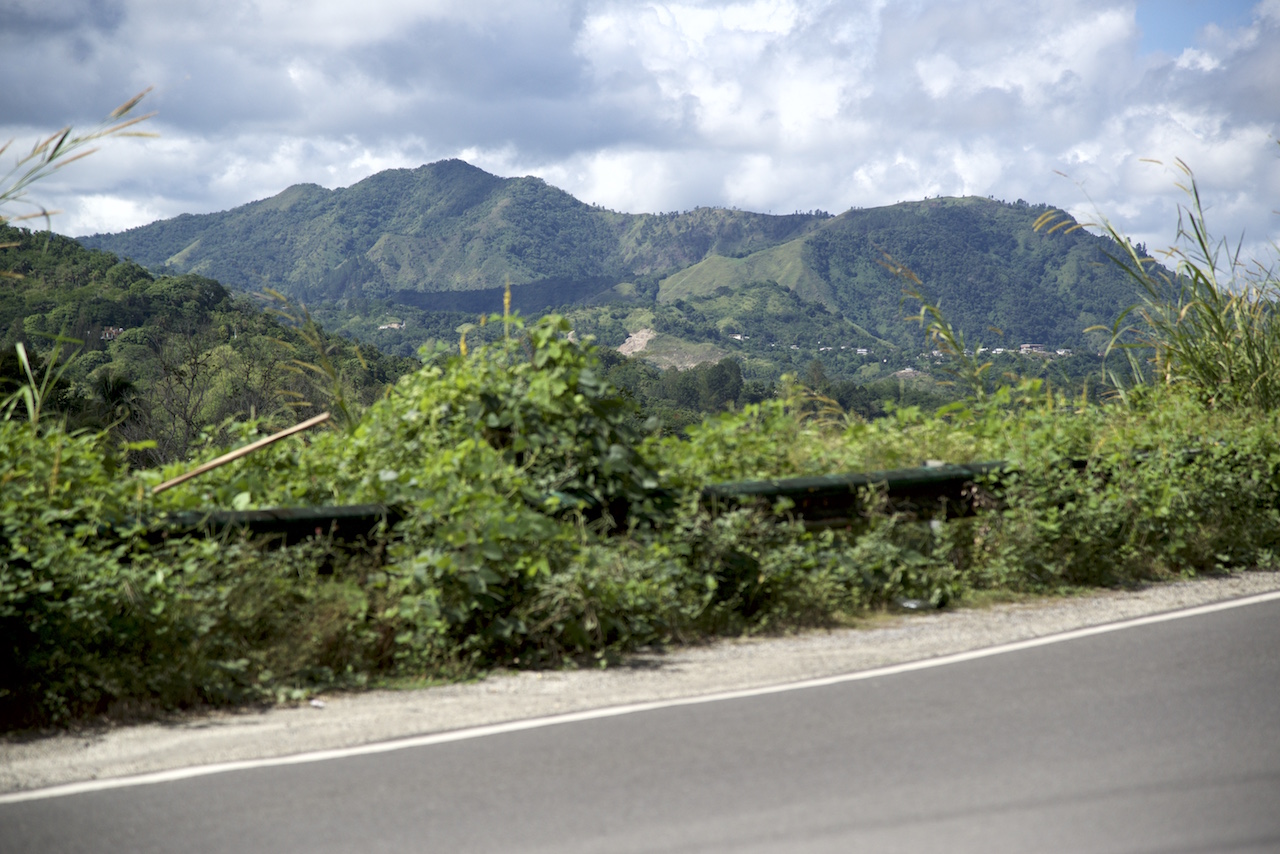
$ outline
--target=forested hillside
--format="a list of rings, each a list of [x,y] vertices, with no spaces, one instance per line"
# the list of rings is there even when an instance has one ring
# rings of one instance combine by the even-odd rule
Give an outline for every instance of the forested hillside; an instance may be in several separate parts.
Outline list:
[[[845,213],[804,243],[805,266],[828,283],[837,308],[876,334],[906,344],[917,337],[903,335],[900,289],[895,289],[882,262],[887,254],[921,278],[924,295],[942,307],[955,327],[993,347],[1033,342],[1056,347],[1082,347],[1087,339],[1082,330],[1097,324],[1108,325],[1138,298],[1137,288],[1108,257],[1120,248],[1112,241],[1080,230],[1069,234],[1036,232],[1033,222],[1050,207],[977,198],[937,199]]]
[[[385,302],[358,301],[340,311],[323,303],[313,317],[298,306],[249,295],[234,295],[215,281],[198,275],[155,276],[139,266],[99,250],[87,250],[68,238],[1,226],[0,268],[11,275],[0,294],[0,401],[26,379],[13,346],[21,342],[34,359],[37,372],[48,366],[57,378],[45,400],[46,409],[77,427],[108,428],[119,440],[156,444],[134,451],[135,462],[153,465],[183,459],[205,442],[229,442],[228,423],[256,418],[261,429],[280,428],[347,400],[353,410],[372,403],[394,379],[420,366],[416,345],[408,348],[399,330],[375,328],[390,317],[412,323],[429,348],[457,349],[460,327],[468,326],[473,347],[501,336],[500,326],[475,327],[476,313],[407,311]],[[776,370],[762,371],[767,380],[745,381],[737,354],[695,370],[661,370],[643,361],[605,352],[605,373],[639,408],[632,422],[637,429],[652,415],[665,430],[678,431],[701,420],[706,413],[759,401],[775,393]],[[709,332],[675,307],[658,307],[662,328],[693,335]],[[778,323],[794,322],[795,297],[775,287],[793,311],[780,314]],[[331,323],[347,336],[372,340],[378,346],[360,345],[325,330]],[[327,359],[333,376],[313,370]]]
[[[691,265],[712,252],[746,252],[795,237],[820,219],[816,216],[771,217],[744,212],[704,209],[683,215],[625,215],[590,206],[536,178],[499,178],[455,159],[408,170],[386,170],[347,188],[330,191],[314,185],[295,185],[276,196],[220,213],[184,216],[115,234],[82,238],[84,245],[109,250],[149,267],[201,273],[242,289],[272,287],[303,298],[386,297],[401,291],[431,293],[501,288],[508,278],[516,286],[547,279],[575,282],[607,279],[597,291],[634,275],[668,273]]]
[[[234,295],[216,281],[196,275],[155,276],[141,267],[104,252],[87,250],[70,239],[0,225],[0,270],[7,272],[0,295],[0,399],[25,379],[14,348],[20,342],[35,361],[36,370],[48,369],[52,394],[46,396],[47,407],[69,417],[73,425],[96,428],[109,426],[120,440],[156,443],[135,453],[150,465],[184,458],[199,442],[227,440],[218,433],[230,419],[260,418],[265,426],[285,426],[331,406],[337,396],[370,403],[392,380],[418,364],[328,335],[299,316],[297,324],[266,312],[260,300]],[[317,364],[328,360],[334,377],[324,378],[299,364]],[[279,304],[284,313],[298,310]]]
[[[388,170],[342,190],[301,184],[268,199],[220,213],[180,217],[119,233],[82,238],[84,245],[110,250],[154,270],[207,275],[240,289],[276,288],[317,308],[322,302],[346,306],[370,300],[425,313],[496,311],[505,282],[512,282],[515,305],[527,314],[562,306],[621,301],[643,307],[727,293],[709,321],[726,328],[740,320],[732,295],[771,281],[834,313],[866,335],[918,351],[923,336],[907,321],[917,305],[903,302],[902,283],[881,264],[887,254],[922,278],[925,295],[939,303],[966,335],[997,347],[1039,342],[1055,349],[1097,346],[1082,330],[1096,324],[1109,324],[1137,298],[1133,285],[1105,256],[1114,243],[1086,232],[1038,234],[1033,223],[1048,207],[975,198],[940,198],[831,215],[821,212],[776,216],[706,207],[683,213],[630,215],[589,206],[536,178],[499,178],[460,161],[443,161],[411,170]],[[407,324],[408,351],[426,338]]]
[[[1052,209],[1045,205],[1011,204],[980,198],[946,198],[845,212],[806,237],[739,259],[711,257],[663,281],[657,300],[667,302],[749,284],[765,271],[777,271],[771,278],[843,315],[876,336],[911,350],[919,345],[920,333],[902,319],[920,304],[903,300],[902,283],[884,264],[889,259],[913,271],[923,283],[922,294],[942,307],[955,326],[992,347],[1039,343],[1054,348],[1087,346],[1086,328],[1109,324],[1137,298],[1136,290],[1107,255],[1118,249],[1112,241],[1081,232],[1051,234],[1034,228],[1036,218]]]

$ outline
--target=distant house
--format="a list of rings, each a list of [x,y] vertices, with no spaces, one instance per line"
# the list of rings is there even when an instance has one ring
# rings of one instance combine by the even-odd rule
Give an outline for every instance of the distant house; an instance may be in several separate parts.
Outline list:
[[[110,341],[114,340],[126,330],[122,327],[107,326],[101,331],[100,340],[106,341]]]
[[[909,367],[893,373],[892,376],[900,378],[913,378],[921,375],[921,372]]]
[[[870,354],[868,348],[856,348],[856,354],[860,356],[866,356]]]
[[[1045,344],[1039,344],[1023,343],[1020,347],[1020,353],[1024,354],[1033,353],[1045,353]]]
[[[1073,351],[1070,349],[1056,349],[1056,355],[1061,356],[1067,357],[1073,355]]]
[[[378,330],[402,330],[406,324],[402,321],[394,321],[386,324],[378,326]]]

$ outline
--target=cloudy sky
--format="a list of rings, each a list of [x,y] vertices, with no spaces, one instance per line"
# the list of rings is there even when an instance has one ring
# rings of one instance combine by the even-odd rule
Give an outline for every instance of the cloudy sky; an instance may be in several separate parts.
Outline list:
[[[118,140],[32,190],[31,199],[60,210],[53,228],[67,234],[114,231],[182,213],[224,210],[304,182],[343,187],[382,169],[458,157],[499,175],[537,175],[587,201],[628,212],[682,210],[708,204],[779,213],[820,208],[833,212],[937,195],[971,194],[1050,203],[1090,218],[1096,209],[1154,248],[1171,242],[1179,200],[1174,157],[1194,167],[1217,229],[1256,247],[1280,236],[1280,0],[1054,0],[691,0],[671,3],[617,0],[0,0],[0,141],[15,137],[15,150],[67,123],[88,128],[120,102],[148,86],[153,140]]]

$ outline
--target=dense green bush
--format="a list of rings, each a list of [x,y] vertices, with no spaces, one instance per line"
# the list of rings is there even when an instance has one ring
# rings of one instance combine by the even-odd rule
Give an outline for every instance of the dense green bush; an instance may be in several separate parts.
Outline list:
[[[685,438],[638,434],[628,400],[604,381],[592,349],[569,340],[564,322],[548,317],[526,329],[510,318],[506,336],[465,354],[438,354],[347,425],[311,437],[286,440],[155,497],[149,489],[179,469],[131,472],[104,434],[70,433],[59,422],[20,420],[21,407],[0,423],[0,525],[0,625],[4,639],[0,713],[6,727],[63,723],[91,715],[282,699],[392,676],[448,678],[497,666],[604,660],[618,650],[707,636],[834,624],[909,597],[942,605],[984,588],[1042,591],[1276,565],[1280,552],[1280,419],[1274,411],[1221,408],[1189,388],[1158,386],[1130,393],[1122,406],[1064,397],[1033,380],[930,413],[906,407],[873,422],[842,417],[829,401],[792,384],[774,399],[708,419]],[[868,494],[871,515],[850,529],[809,531],[782,506],[703,509],[697,495],[707,482],[915,466],[929,458],[953,462],[1004,459],[1012,468],[998,483],[978,484],[974,516],[950,520],[894,511]],[[163,537],[152,521],[175,509],[370,503],[395,505],[404,517],[356,545],[336,543],[325,532],[283,548],[239,538]],[[254,423],[239,426],[243,442],[254,438]]]
[[[139,671],[157,620],[149,595],[159,581],[142,561],[132,559],[143,545],[137,527],[124,522],[140,508],[138,484],[117,469],[116,456],[93,435],[68,435],[60,426],[42,427],[37,421],[0,420],[0,637],[3,643],[0,689],[0,718],[23,722],[28,708],[42,708],[44,717],[55,718],[96,710],[104,693],[145,694],[150,687],[146,674]],[[99,528],[109,518],[121,523],[106,533]]]
[[[0,420],[0,709],[0,725],[7,727],[64,723],[90,715],[128,713],[211,703],[273,699],[308,685],[353,683],[387,663],[389,647],[367,616],[386,602],[378,586],[367,583],[374,559],[338,552],[322,537],[289,549],[270,551],[247,541],[194,538],[161,539],[142,522],[152,510],[143,482],[129,472],[102,434],[68,434],[60,423]],[[331,574],[318,577],[316,567],[326,565]]]

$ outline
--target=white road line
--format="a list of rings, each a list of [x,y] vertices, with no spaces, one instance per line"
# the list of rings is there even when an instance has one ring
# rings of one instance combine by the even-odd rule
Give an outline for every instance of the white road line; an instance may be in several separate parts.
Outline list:
[[[124,777],[92,780],[0,795],[0,805],[174,781],[233,771],[301,764],[383,753],[584,721],[594,720],[668,708],[755,697],[858,681],[945,666],[1127,629],[1212,613],[1280,599],[1280,590],[1167,612],[948,655],[851,673],[768,686],[687,697],[629,704],[461,729],[345,748],[309,752],[280,757],[209,764]]]

